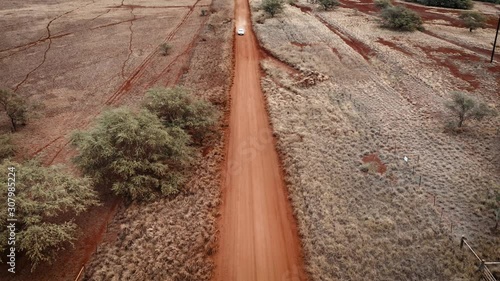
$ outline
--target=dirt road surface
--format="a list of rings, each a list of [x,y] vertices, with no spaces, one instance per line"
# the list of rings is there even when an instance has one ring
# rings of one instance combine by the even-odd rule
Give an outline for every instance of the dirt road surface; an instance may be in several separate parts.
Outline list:
[[[235,62],[234,83],[231,92],[232,102],[231,107],[225,181],[224,186],[220,241],[220,247],[216,262],[217,266],[214,279],[218,281],[244,281],[248,280],[271,281],[291,281],[306,280],[301,259],[300,248],[297,230],[288,200],[277,153],[274,146],[274,141],[268,118],[263,95],[260,87],[259,46],[251,28],[248,0],[237,0],[235,8],[236,28],[245,27],[246,35],[235,38]]]

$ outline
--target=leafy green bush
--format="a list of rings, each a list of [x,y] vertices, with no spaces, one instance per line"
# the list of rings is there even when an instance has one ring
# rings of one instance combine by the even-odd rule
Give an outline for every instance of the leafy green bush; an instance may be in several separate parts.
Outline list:
[[[77,214],[83,212],[89,207],[98,204],[96,193],[91,187],[91,181],[86,178],[75,178],[66,174],[58,167],[43,168],[38,162],[32,161],[20,164],[6,160],[0,164],[0,182],[5,185],[0,191],[0,201],[6,203],[10,191],[15,194],[16,240],[16,246],[17,250],[23,251],[32,263],[32,270],[41,262],[52,260],[56,251],[63,249],[66,243],[74,240],[76,225],[73,221],[63,221],[61,215],[70,212]],[[13,246],[8,244],[8,238],[9,233],[7,229],[9,214],[7,208],[3,207],[0,211],[0,237],[0,253]],[[15,167],[15,186],[10,184],[7,188],[7,183],[13,184],[8,179],[8,172],[10,167]]]
[[[73,161],[81,168],[84,174],[96,180],[98,184],[110,187],[116,194],[121,195],[133,200],[138,199],[153,199],[159,191],[164,195],[169,195],[178,192],[180,186],[185,183],[186,177],[184,171],[189,165],[192,159],[193,150],[188,146],[191,137],[180,128],[174,125],[166,129],[157,116],[146,110],[136,113],[126,108],[119,108],[104,113],[98,118],[95,126],[87,131],[79,131],[74,133],[71,138],[72,144],[78,148],[79,154]]]
[[[388,0],[375,0],[374,3],[375,6],[381,9],[388,8],[386,7],[392,6],[391,2]]]
[[[469,9],[473,7],[473,4],[472,0],[415,0],[409,2],[414,2],[420,4],[430,6],[443,7],[461,9]]]
[[[281,0],[263,0],[261,6],[262,9],[273,17],[278,13],[279,13],[283,10],[284,6],[284,2]]]
[[[200,144],[210,135],[215,132],[215,126],[217,119],[216,109],[208,102],[195,97],[183,88],[177,87],[175,88],[159,88],[151,89],[147,91],[144,103],[144,107],[158,116],[166,127],[177,127],[182,129],[189,133],[195,143]]]
[[[12,131],[16,131],[19,125],[24,125],[26,121],[27,117],[27,108],[26,101],[14,93],[8,90],[0,89],[0,109],[3,109],[11,121]]]
[[[389,6],[383,9],[381,14],[382,20],[382,25],[385,27],[397,30],[404,31],[408,31],[423,30],[422,20],[418,14],[413,11],[401,6]]]
[[[11,156],[13,156],[14,152],[14,147],[11,142],[11,138],[10,135],[0,135],[0,161]]]
[[[334,7],[339,5],[339,2],[336,0],[320,0],[318,1],[321,7],[323,7],[324,10],[328,10]]]
[[[464,24],[469,30],[471,32],[476,29],[479,28],[484,28],[486,25],[486,21],[487,21],[486,17],[482,14],[478,12],[474,11],[466,11],[461,14],[460,17]]]

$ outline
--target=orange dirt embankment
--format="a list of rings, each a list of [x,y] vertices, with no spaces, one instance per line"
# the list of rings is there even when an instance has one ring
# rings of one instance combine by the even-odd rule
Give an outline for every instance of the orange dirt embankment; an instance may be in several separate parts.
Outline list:
[[[247,33],[243,36],[237,36],[234,43],[235,59],[234,79],[231,95],[232,100],[229,125],[223,194],[222,217],[220,223],[219,251],[216,257],[216,269],[214,280],[221,281],[291,281],[306,280],[296,225],[288,199],[267,113],[263,94],[260,87],[259,46],[251,28],[250,12],[247,0],[237,0],[235,9],[236,28],[244,27]]]

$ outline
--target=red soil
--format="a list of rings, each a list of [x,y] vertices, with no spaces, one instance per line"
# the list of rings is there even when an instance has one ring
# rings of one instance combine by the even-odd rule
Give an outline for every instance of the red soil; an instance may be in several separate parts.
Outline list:
[[[375,153],[364,156],[362,160],[364,164],[365,163],[371,163],[375,164],[377,168],[377,172],[380,174],[384,174],[387,170],[387,168],[385,164],[384,164],[376,153]]]
[[[364,59],[368,61],[370,57],[374,54],[371,48],[363,43],[353,38],[349,35],[341,32],[327,22],[322,18],[316,15],[315,16],[316,18],[333,32],[339,36],[343,41],[353,49],[357,51]]]
[[[444,67],[448,68],[451,73],[456,77],[470,84],[470,87],[460,87],[464,90],[471,91],[478,89],[480,85],[480,83],[475,75],[468,73],[462,72],[460,68],[454,61],[459,60],[463,60],[467,62],[474,61],[482,61],[479,57],[474,55],[470,55],[459,50],[450,48],[442,47],[436,48],[432,48],[425,46],[418,46],[426,55],[430,59],[436,62],[436,64]]]
[[[216,259],[216,269],[214,280],[221,281],[253,281],[262,280],[271,281],[294,280],[306,280],[296,226],[289,203],[278,156],[274,144],[274,140],[267,113],[263,94],[260,87],[259,46],[251,28],[250,11],[247,0],[237,0],[235,6],[236,26],[246,26],[247,34],[236,37],[234,45],[235,55],[234,78],[231,93],[231,108],[229,120],[229,127],[223,190],[223,202],[219,241],[221,241]]]
[[[410,56],[414,55],[410,52],[401,47],[397,44],[391,41],[388,41],[384,39],[379,37],[376,42],[378,42],[391,48],[401,52]]]

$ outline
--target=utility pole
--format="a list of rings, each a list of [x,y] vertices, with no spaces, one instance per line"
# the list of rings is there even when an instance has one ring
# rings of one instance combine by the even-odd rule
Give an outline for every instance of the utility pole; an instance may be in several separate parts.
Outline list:
[[[500,27],[500,15],[499,17],[498,23],[497,25],[496,34],[493,46],[491,58],[490,63],[492,63],[493,62],[496,46],[498,35],[498,34]]]

